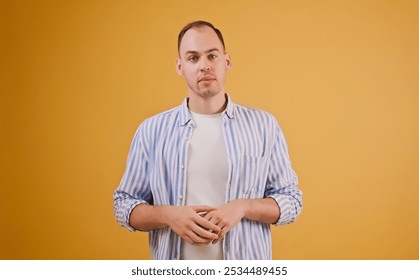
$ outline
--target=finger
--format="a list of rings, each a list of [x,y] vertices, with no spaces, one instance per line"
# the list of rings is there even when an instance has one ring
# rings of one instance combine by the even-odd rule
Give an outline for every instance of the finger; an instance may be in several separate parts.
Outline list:
[[[210,244],[216,244],[221,241],[222,241],[224,237],[220,237],[216,239]]]
[[[198,213],[201,212],[209,212],[215,210],[215,207],[210,206],[206,205],[198,205],[196,206],[191,206],[191,207],[194,211]]]
[[[212,244],[216,244],[218,242],[223,239],[229,230],[227,227],[223,227],[218,234],[216,239],[212,242]]]
[[[218,227],[222,228],[222,226],[220,226],[221,219],[219,217],[213,216],[208,219],[207,220],[213,224],[217,225]],[[205,218],[207,218],[206,216]]]
[[[208,239],[210,241],[216,238],[217,236],[218,235],[214,232],[210,230],[205,230],[207,229],[203,228],[202,227],[197,225],[193,230],[193,232],[197,235],[202,238]]]
[[[204,218],[208,213],[209,212],[197,212],[198,215]]]
[[[222,228],[220,231],[216,233],[217,235],[217,237],[211,241],[211,244],[216,244],[220,239],[220,234],[222,230]]]
[[[223,219],[224,218],[220,217],[220,213],[217,212],[219,211],[210,211],[212,212],[208,212],[204,217],[205,219],[218,226],[221,228],[223,227],[219,225],[223,221]]]
[[[198,246],[202,246],[210,244],[211,240],[205,239],[200,238],[192,232],[188,235],[186,235],[182,236],[182,239],[187,242],[193,245]]]
[[[203,237],[201,236],[197,233],[193,231],[190,231],[187,235],[191,241],[190,243],[194,245],[207,245],[211,243],[212,239]]]
[[[213,231],[214,232],[219,232],[221,229],[222,228],[218,226],[202,217],[198,216],[196,216],[198,217],[194,220],[197,225],[204,228],[204,229]]]
[[[193,241],[189,236],[185,235],[180,237],[182,238],[182,239],[187,242],[191,244],[195,243]]]

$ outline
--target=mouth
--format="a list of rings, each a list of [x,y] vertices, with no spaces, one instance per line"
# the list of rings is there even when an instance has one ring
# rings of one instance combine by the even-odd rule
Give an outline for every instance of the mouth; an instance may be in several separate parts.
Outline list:
[[[216,79],[215,77],[209,76],[203,76],[205,77],[201,77],[198,81],[199,82],[204,82],[215,81]]]

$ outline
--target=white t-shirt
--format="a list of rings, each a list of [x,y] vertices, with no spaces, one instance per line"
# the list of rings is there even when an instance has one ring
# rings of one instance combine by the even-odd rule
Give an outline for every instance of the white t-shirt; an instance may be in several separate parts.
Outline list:
[[[218,206],[225,203],[225,195],[229,171],[226,144],[224,137],[222,125],[222,114],[208,115],[198,114],[190,111],[194,123],[194,127],[190,141],[188,153],[187,170],[186,205],[201,205]],[[181,259],[223,259],[223,250],[221,241],[216,244],[211,244],[204,246],[194,246],[182,240],[181,249]]]

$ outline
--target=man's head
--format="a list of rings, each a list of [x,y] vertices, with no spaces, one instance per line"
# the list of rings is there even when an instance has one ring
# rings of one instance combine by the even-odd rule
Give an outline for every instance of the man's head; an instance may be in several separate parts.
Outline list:
[[[202,21],[197,21],[189,24],[184,27],[179,34],[178,39],[178,48],[179,56],[177,60],[176,67],[178,74],[184,77],[188,86],[190,96],[194,96],[205,98],[217,95],[218,93],[224,94],[224,85],[226,73],[231,66],[231,61],[230,57],[226,51],[224,41],[221,32],[210,23]]]
[[[223,36],[220,30],[216,28],[215,27],[214,25],[208,22],[204,21],[194,21],[184,26],[184,27],[180,32],[178,36],[178,53],[179,51],[181,42],[185,34],[189,29],[193,28],[197,28],[204,27],[206,26],[211,28],[217,35],[219,39],[223,46],[225,52],[225,45],[224,41]]]

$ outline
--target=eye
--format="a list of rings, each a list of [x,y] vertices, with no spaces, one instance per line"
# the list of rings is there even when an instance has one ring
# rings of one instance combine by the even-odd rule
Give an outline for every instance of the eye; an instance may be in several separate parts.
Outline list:
[[[215,60],[213,59],[217,58],[217,55],[213,54],[209,54],[208,58],[211,60]]]
[[[197,62],[199,58],[197,56],[193,55],[189,57],[188,56],[188,60],[192,62]]]

